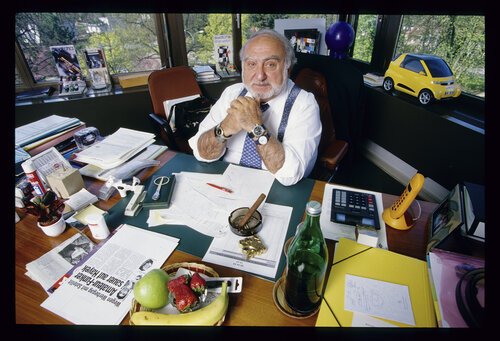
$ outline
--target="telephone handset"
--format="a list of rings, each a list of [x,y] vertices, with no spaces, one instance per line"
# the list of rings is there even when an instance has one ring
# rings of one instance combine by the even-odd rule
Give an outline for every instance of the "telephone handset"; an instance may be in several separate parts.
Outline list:
[[[405,214],[408,209],[422,188],[424,184],[425,179],[423,175],[419,173],[416,173],[408,184],[400,197],[391,207],[384,210],[382,217],[386,224],[396,229],[403,230],[407,230],[413,226],[413,221],[409,214]]]

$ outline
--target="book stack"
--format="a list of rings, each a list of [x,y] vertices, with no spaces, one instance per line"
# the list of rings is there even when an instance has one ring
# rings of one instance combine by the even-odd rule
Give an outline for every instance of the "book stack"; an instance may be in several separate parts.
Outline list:
[[[195,72],[196,76],[196,80],[199,82],[206,82],[220,80],[221,77],[219,76],[211,66],[207,65],[195,65],[197,66],[193,66],[193,71]]]

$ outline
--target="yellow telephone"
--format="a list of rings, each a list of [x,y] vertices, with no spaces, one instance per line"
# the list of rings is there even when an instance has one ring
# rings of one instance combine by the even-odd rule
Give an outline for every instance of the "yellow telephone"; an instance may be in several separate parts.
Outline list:
[[[396,229],[403,230],[407,230],[413,226],[413,220],[409,214],[405,214],[408,209],[422,188],[424,184],[425,179],[423,175],[419,173],[416,173],[408,184],[400,197],[391,207],[384,210],[382,217],[386,224]]]

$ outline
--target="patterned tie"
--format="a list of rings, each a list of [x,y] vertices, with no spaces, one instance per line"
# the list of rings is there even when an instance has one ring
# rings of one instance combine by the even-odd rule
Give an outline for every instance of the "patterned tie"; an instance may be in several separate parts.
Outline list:
[[[262,168],[262,160],[256,149],[256,145],[254,141],[246,134],[244,144],[242,155],[240,162],[241,165],[248,167],[260,169]],[[266,103],[261,103],[260,106],[261,112],[264,113],[270,106]]]

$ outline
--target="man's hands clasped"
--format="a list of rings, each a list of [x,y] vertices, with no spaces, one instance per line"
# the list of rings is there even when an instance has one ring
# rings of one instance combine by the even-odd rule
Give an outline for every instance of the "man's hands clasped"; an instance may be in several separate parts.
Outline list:
[[[256,124],[262,124],[262,113],[260,109],[259,101],[250,97],[240,96],[231,102],[228,111],[227,109],[228,114],[221,124],[226,136],[237,134],[241,129],[247,132],[252,130]]]

